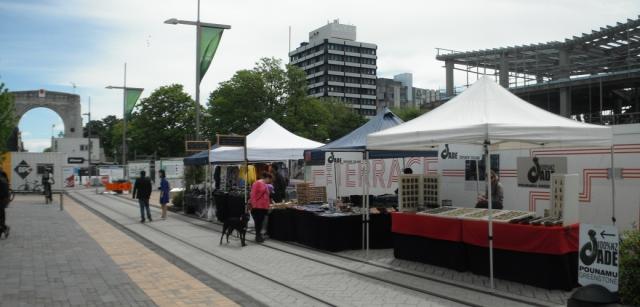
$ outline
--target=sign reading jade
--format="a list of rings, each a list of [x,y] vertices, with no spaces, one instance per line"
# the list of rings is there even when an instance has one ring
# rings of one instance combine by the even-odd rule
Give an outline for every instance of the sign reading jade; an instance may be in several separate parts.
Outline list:
[[[567,174],[567,157],[517,157],[517,163],[518,185],[520,187],[546,188],[550,188],[551,180],[551,174],[555,173],[562,174]]]
[[[602,286],[613,292],[618,292],[618,256],[619,240],[617,228],[613,226],[580,224],[579,251],[578,276],[578,282],[583,286],[591,284],[597,284]]]

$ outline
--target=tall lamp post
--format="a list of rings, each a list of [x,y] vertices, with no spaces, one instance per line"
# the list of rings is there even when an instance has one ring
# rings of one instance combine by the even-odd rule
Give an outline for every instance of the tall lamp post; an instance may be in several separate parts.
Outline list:
[[[126,141],[127,119],[129,115],[128,113],[132,110],[135,103],[144,89],[143,88],[127,87],[126,82],[126,62],[124,65],[124,82],[123,86],[106,86],[106,89],[123,89],[123,122],[122,153],[122,158],[123,172],[125,179],[128,179],[126,165],[126,156],[127,152]]]
[[[89,96],[88,103],[88,112],[86,113],[81,114],[83,115],[87,115],[88,117],[87,127],[88,131],[87,130],[88,136],[88,164],[89,180],[91,181],[92,172],[91,165],[92,146],[91,135],[91,123],[90,125],[91,119],[91,99]]]
[[[196,93],[195,106],[196,140],[200,140],[200,82],[210,63],[217,48],[221,34],[223,29],[231,29],[231,25],[208,23],[200,22],[200,0],[198,0],[197,7],[197,21],[187,21],[174,18],[169,19],[164,22],[166,24],[170,24],[175,25],[179,24],[196,26]],[[202,28],[219,29],[220,33],[217,37],[209,38],[204,50],[202,50]],[[203,52],[210,58],[206,59],[202,61]]]

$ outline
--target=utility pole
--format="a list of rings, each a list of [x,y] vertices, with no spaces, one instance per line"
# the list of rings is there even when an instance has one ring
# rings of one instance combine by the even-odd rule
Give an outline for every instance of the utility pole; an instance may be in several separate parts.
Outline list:
[[[83,114],[88,116],[87,128],[88,152],[88,172],[89,180],[90,182],[92,174],[91,163],[92,148],[91,133],[91,98],[89,95],[88,100],[88,112]]]

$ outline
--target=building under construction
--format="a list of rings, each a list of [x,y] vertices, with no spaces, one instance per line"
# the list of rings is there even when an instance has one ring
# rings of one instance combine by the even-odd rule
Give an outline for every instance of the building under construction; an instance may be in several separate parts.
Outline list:
[[[473,81],[483,75],[490,75],[503,86],[527,101],[555,113],[587,122],[606,124],[619,124],[640,122],[640,99],[638,90],[640,85],[640,19],[630,19],[623,23],[618,23],[614,26],[608,26],[564,40],[545,43],[463,52],[443,49],[438,49],[437,59],[445,62],[446,76],[446,96],[451,97],[457,93],[454,84],[454,71],[461,71],[466,74],[466,83],[455,80],[459,84],[468,85],[470,76]]]

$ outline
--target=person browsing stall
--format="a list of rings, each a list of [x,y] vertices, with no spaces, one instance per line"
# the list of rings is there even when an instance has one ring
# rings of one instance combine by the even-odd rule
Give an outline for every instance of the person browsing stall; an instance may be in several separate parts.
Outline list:
[[[264,220],[268,212],[271,201],[270,193],[268,185],[272,183],[272,175],[267,172],[263,172],[260,179],[253,183],[251,189],[249,206],[255,225],[255,240],[259,243],[264,242],[264,240],[261,233]]]
[[[490,175],[491,173],[491,185],[492,209],[503,209],[503,201],[504,195],[503,188],[500,182],[499,183],[499,178],[495,171],[491,170]],[[488,208],[488,200],[487,202],[488,197],[486,193],[484,195],[480,195],[477,201],[476,208]]]

